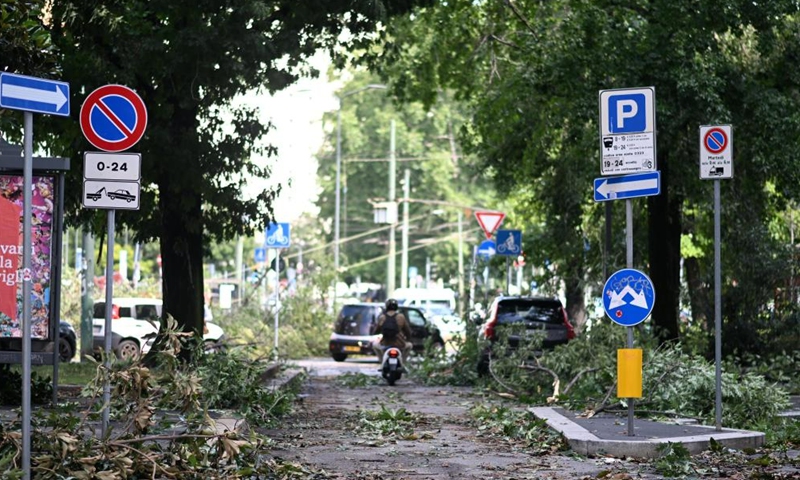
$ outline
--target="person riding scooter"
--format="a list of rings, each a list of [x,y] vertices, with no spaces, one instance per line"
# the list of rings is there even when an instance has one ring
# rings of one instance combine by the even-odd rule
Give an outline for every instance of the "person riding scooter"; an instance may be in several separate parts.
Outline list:
[[[403,358],[406,362],[413,346],[409,340],[412,336],[410,325],[404,314],[398,311],[398,304],[397,300],[391,298],[386,300],[385,305],[385,311],[379,316],[377,324],[374,329],[373,334],[383,334],[379,344],[375,344],[373,348],[378,356],[381,357],[386,347],[395,347],[401,350]]]

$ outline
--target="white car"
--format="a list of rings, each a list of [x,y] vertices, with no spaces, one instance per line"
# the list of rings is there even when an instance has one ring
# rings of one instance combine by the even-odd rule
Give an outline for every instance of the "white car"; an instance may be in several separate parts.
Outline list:
[[[113,299],[112,309],[111,348],[120,359],[134,359],[150,350],[155,337],[144,339],[149,334],[156,334],[159,329],[159,321],[162,311],[162,300],[150,298],[119,297]],[[93,328],[93,350],[97,352],[105,349],[105,301],[94,303]],[[202,336],[208,351],[217,350],[219,344],[224,338],[223,329],[214,323],[206,322],[207,333]]]

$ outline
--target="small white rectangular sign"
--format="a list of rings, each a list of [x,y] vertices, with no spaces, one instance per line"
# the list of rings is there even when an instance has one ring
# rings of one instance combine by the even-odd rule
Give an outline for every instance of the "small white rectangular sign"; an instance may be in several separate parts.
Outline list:
[[[84,157],[84,180],[108,180],[131,181],[139,181],[141,178],[141,153],[117,153],[95,152],[85,152]]]
[[[700,152],[700,157],[699,162],[701,179],[729,179],[733,177],[733,138],[731,125],[717,125],[715,126],[700,126],[699,130]]]
[[[84,180],[83,187],[82,203],[85,208],[102,209],[115,209],[138,210],[140,203],[140,184],[136,182],[102,181]]]

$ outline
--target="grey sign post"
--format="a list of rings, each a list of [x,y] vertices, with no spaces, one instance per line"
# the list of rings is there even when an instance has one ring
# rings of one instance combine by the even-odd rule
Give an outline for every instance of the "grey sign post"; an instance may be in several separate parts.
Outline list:
[[[279,340],[278,331],[279,327],[280,299],[280,249],[289,248],[291,243],[291,225],[288,223],[270,223],[265,232],[265,248],[275,248],[275,270],[276,274],[275,289],[274,335],[274,346],[276,353],[279,345]],[[269,300],[266,304],[269,305]]]
[[[655,87],[643,88],[601,90],[599,94],[600,120],[601,175],[616,175],[652,172],[657,170]],[[618,197],[626,199],[626,250],[627,268],[633,268],[633,236],[632,205],[630,197],[656,195],[660,194],[660,182],[657,189],[652,187],[653,179],[649,178],[642,181],[637,179],[635,187],[626,182],[630,188],[625,191],[626,195]],[[595,200],[600,201],[617,199],[604,181],[601,186],[595,181]],[[628,436],[634,436],[634,412],[633,399],[629,399],[628,408]],[[627,327],[627,348],[633,348],[633,327]],[[640,195],[630,194],[634,191],[638,191]]]
[[[105,366],[110,370],[110,361],[112,337],[111,332],[111,321],[113,305],[113,290],[115,227],[115,209],[139,210],[139,205],[141,174],[141,154],[135,153],[84,152],[83,207],[94,209],[107,209],[107,258],[105,276],[106,280],[105,301],[105,317],[104,336]],[[102,413],[101,431],[105,438],[109,421],[110,384],[106,380],[103,390],[104,407]]]
[[[721,360],[721,264],[720,185],[719,178],[729,179],[733,177],[733,137],[731,125],[719,125],[717,126],[701,126],[699,130],[700,144],[700,179],[714,179],[714,283],[715,313],[715,427],[718,432],[722,430]]]
[[[30,479],[31,410],[31,281],[32,201],[33,153],[33,112],[63,116],[69,116],[69,85],[63,82],[7,73],[0,73],[0,107],[23,111],[24,134],[23,201],[23,267],[22,271],[23,289],[22,344],[22,467],[26,479]]]

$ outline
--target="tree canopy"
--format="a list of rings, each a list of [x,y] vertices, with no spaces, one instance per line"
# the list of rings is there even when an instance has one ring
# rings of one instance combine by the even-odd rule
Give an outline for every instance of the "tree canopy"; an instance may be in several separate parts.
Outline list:
[[[775,139],[798,137],[797,75],[779,73],[797,53],[797,3],[782,0],[765,4],[723,1],[698,2],[675,0],[630,2],[569,0],[549,2],[500,0],[483,2],[449,1],[417,9],[414,15],[397,19],[382,33],[383,46],[360,57],[394,85],[398,97],[431,102],[439,88],[450,88],[470,103],[470,121],[461,138],[469,153],[473,154],[528,220],[526,229],[540,234],[533,240],[563,281],[571,314],[577,315],[585,302],[584,293],[602,285],[599,264],[603,222],[600,207],[591,201],[591,178],[599,176],[598,93],[602,89],[654,86],[656,94],[658,167],[662,176],[662,195],[635,202],[635,266],[648,271],[659,293],[652,319],[665,340],[677,338],[682,257],[695,317],[707,317],[698,304],[711,305],[711,195],[710,184],[698,180],[698,126],[731,122],[735,129],[735,179],[724,183],[723,239],[727,314],[733,324],[763,309],[782,280],[788,258],[770,230],[771,222],[786,200],[797,197],[797,146],[779,147]],[[613,266],[624,267],[624,223],[620,207],[614,210]],[[697,247],[692,255],[681,256],[681,243]]]
[[[484,189],[485,180],[482,172],[474,170],[470,159],[466,158],[457,137],[464,121],[462,105],[445,92],[441,92],[434,103],[427,108],[420,102],[400,104],[382,89],[360,89],[376,82],[374,77],[359,70],[353,79],[345,84],[339,94],[341,101],[341,123],[342,189],[340,234],[343,241],[341,251],[345,280],[359,278],[365,282],[385,283],[388,233],[387,225],[375,224],[373,217],[374,203],[387,201],[389,197],[389,167],[391,124],[395,123],[396,192],[399,219],[402,223],[404,170],[409,170],[409,266],[416,267],[420,275],[424,276],[427,260],[437,264],[439,277],[445,282],[458,279],[458,217],[461,212],[466,251],[470,252],[477,235],[471,207],[494,208],[493,188]],[[327,140],[320,155],[320,175],[322,190],[318,201],[322,218],[334,218],[335,194],[337,112],[332,112],[324,119],[330,126]],[[397,252],[399,257],[401,249],[401,226],[397,227]],[[396,286],[400,287],[402,274],[398,257]]]
[[[48,28],[58,57],[59,78],[71,84],[73,106],[79,105],[88,93],[103,85],[117,83],[135,90],[148,108],[148,128],[143,140],[133,148],[143,156],[141,211],[117,215],[119,223],[131,226],[140,240],[159,239],[163,260],[164,311],[174,316],[188,331],[202,329],[203,278],[202,259],[206,243],[253,231],[272,219],[272,202],[279,189],[266,190],[251,199],[240,194],[248,178],[269,177],[269,170],[250,161],[258,140],[272,129],[257,120],[255,106],[231,107],[234,98],[252,89],[276,92],[303,75],[317,75],[305,62],[316,50],[327,49],[337,58],[349,43],[366,38],[382,22],[426,2],[408,1],[395,2],[338,0],[321,2],[260,1],[220,2],[215,0],[185,1],[118,0],[114,1],[4,2],[3,21],[16,18],[24,31],[13,39],[35,55],[28,57],[13,49],[7,67],[22,74],[53,74],[47,64],[49,45],[32,23]],[[74,167],[67,181],[67,210],[74,221],[92,221],[92,212],[80,210],[81,152],[92,149],[79,133],[77,118],[80,108],[72,108],[72,122],[42,120],[40,133],[46,134],[52,154],[72,157]],[[103,224],[97,215],[95,224]]]

